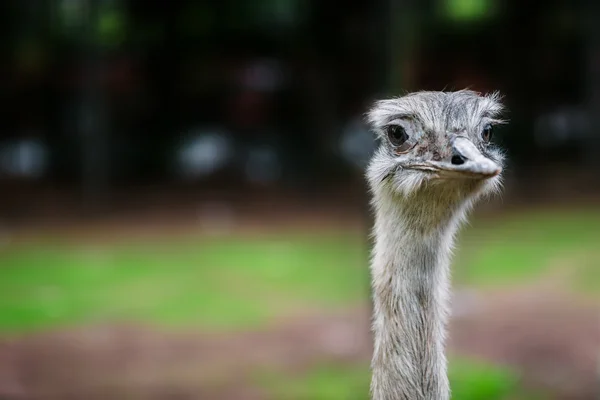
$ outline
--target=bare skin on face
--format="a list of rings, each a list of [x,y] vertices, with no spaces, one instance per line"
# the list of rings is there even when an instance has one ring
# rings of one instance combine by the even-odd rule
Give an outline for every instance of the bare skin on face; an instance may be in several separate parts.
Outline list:
[[[375,400],[446,400],[450,398],[445,353],[445,329],[447,321],[449,297],[449,263],[455,234],[471,206],[483,195],[495,193],[500,189],[503,155],[492,143],[492,131],[494,126],[503,122],[499,117],[502,107],[496,94],[486,96],[470,91],[452,92],[417,92],[398,98],[378,101],[368,114],[368,120],[381,145],[371,160],[367,172],[375,215],[374,238],[371,267],[374,313],[373,318],[374,352],[372,362],[371,396]]]

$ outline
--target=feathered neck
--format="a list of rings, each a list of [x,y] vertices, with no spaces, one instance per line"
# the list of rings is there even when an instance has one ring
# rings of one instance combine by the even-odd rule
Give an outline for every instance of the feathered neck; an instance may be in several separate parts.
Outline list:
[[[426,196],[422,199],[401,199],[379,193],[374,196],[375,216],[374,234],[375,238],[371,267],[374,313],[373,319],[374,351],[372,362],[372,374],[371,392],[373,400],[426,400],[445,400],[449,398],[449,390],[445,352],[445,331],[449,298],[449,263],[454,236],[468,206],[467,202],[443,205]]]

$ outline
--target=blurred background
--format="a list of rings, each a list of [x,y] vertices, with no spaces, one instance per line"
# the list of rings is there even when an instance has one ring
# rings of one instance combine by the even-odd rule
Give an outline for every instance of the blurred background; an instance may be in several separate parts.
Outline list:
[[[362,172],[375,144],[362,119],[372,100],[416,90],[469,89],[503,92],[510,124],[496,131],[495,140],[506,149],[509,158],[504,195],[480,206],[460,236],[453,268],[454,301],[449,343],[450,374],[455,400],[594,399],[599,398],[600,322],[600,5],[597,1],[441,0],[180,0],[6,0],[0,3],[0,88],[0,399],[367,399],[370,355],[368,262],[370,215]]]

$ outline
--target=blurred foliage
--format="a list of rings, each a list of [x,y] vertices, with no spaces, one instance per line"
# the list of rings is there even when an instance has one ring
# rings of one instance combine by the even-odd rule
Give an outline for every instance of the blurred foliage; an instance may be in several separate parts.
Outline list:
[[[126,34],[126,22],[124,14],[118,10],[112,9],[104,10],[99,14],[96,28],[98,40],[104,45],[109,46],[116,46],[125,40]]]
[[[456,21],[465,22],[489,18],[496,12],[498,7],[498,0],[441,0],[439,9],[443,11],[448,18]]]

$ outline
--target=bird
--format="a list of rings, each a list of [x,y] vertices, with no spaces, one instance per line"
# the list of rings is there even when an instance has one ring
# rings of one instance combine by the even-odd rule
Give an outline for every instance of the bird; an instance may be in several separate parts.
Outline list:
[[[455,91],[421,91],[376,101],[366,114],[366,121],[379,143],[366,168],[366,175],[373,218],[370,271],[371,279],[373,353],[371,363],[370,397],[374,400],[448,400],[450,396],[445,349],[446,327],[449,316],[450,290],[450,260],[457,232],[477,200],[501,192],[505,153],[492,141],[494,128],[507,122],[501,117],[505,110],[498,92],[483,94],[466,89]]]

